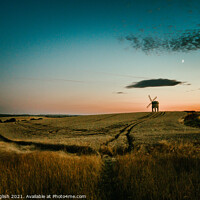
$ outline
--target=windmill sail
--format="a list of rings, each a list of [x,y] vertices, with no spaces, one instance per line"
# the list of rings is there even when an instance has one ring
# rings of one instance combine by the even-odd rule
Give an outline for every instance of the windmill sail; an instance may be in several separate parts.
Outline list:
[[[151,103],[146,107],[148,108],[152,103]]]
[[[152,100],[149,94],[148,96],[149,98],[152,103]]]
[[[150,95],[148,95],[150,102],[148,106],[147,107],[148,109],[151,104],[152,106],[152,112],[155,112],[153,111],[158,112],[159,110],[159,102],[157,101],[155,101],[157,97],[157,95],[154,99],[153,97],[153,101]]]
[[[157,97],[157,96],[152,100],[153,102]]]

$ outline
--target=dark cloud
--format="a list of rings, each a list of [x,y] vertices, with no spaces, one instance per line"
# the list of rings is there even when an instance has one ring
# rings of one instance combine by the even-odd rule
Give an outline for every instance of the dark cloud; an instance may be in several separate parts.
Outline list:
[[[126,86],[126,88],[138,88],[153,87],[171,86],[180,85],[178,84],[183,84],[184,82],[179,81],[175,80],[163,79],[159,78],[161,79],[156,79],[144,80],[134,83],[130,85]]]
[[[116,92],[116,94],[126,94],[123,92]]]
[[[187,52],[194,51],[200,49],[200,29],[195,29],[191,30],[187,30],[181,33],[176,32],[176,34],[170,33],[171,34],[166,34],[166,36],[164,39],[162,38],[147,36],[145,37],[133,35],[131,34],[124,37],[124,40],[128,41],[134,49],[139,50],[141,50],[146,53],[157,52],[159,53],[164,51],[171,52]],[[173,25],[169,25],[170,27]]]

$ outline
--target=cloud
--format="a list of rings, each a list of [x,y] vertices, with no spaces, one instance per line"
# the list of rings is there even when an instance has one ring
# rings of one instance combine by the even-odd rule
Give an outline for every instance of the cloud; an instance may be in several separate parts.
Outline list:
[[[172,86],[173,86],[185,83],[185,82],[178,81],[176,80],[163,79],[159,78],[161,79],[156,79],[144,80],[134,83],[130,85],[126,86],[126,88],[139,88],[154,87]]]
[[[153,52],[158,52],[156,53],[165,52],[186,52],[194,51],[200,49],[200,29],[194,29],[190,30],[187,30],[181,33],[178,33],[175,35],[166,34],[166,36],[164,39],[162,38],[147,36],[146,37],[138,36],[131,34],[124,37],[124,40],[129,41],[133,49],[140,50],[141,50],[147,54]]]
[[[116,94],[126,94],[123,92],[116,92]]]

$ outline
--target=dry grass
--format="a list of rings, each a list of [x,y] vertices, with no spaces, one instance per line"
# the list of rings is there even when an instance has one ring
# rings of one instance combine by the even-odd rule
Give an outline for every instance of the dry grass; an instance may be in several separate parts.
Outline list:
[[[102,162],[100,158],[95,156],[80,156],[82,157],[74,156],[69,156],[63,153],[41,152],[37,152],[25,154],[8,153],[1,154],[0,165],[1,170],[0,173],[0,194],[21,194],[25,195],[30,194],[66,194],[85,195],[93,199],[98,199],[97,196],[99,196],[97,188],[98,183],[100,178],[101,162]]]
[[[0,123],[0,134],[12,140],[20,140],[36,142],[44,142],[54,144],[77,145],[84,146],[86,145],[91,147],[96,150],[98,150],[101,144],[112,138],[115,134],[119,132],[121,128],[128,123],[133,120],[135,120],[147,114],[148,113],[127,113],[125,114],[108,114],[104,115],[82,116],[75,117],[57,118],[45,118],[44,116],[42,120],[29,120],[33,117],[15,117],[18,122],[4,123]],[[1,117],[2,121],[10,118]],[[25,119],[27,121],[21,121]]]
[[[123,145],[124,146],[120,145],[113,146],[107,145],[102,145],[99,150],[100,153],[106,155],[110,156],[123,155],[127,153],[128,151],[128,147]]]
[[[153,148],[151,153],[145,153],[137,152],[117,157],[113,170],[113,186],[115,189],[114,197],[120,199],[150,199],[154,200],[167,199],[173,200],[182,199],[189,199],[194,200],[200,199],[200,147],[195,147],[194,145],[186,143],[176,144],[171,144],[163,142],[161,146]]]
[[[168,199],[172,200],[183,199],[188,199],[195,200],[200,199],[200,145],[189,143],[170,143],[166,141],[162,141],[161,143],[153,146],[149,145],[142,145],[130,154],[123,155],[119,155],[114,158],[107,156],[103,156],[102,159],[98,156],[73,156],[60,152],[47,152],[17,153],[13,151],[1,151],[0,158],[0,194],[48,194],[86,194],[88,199],[135,199],[139,200],[146,199]],[[113,150],[108,147],[102,147],[102,152],[107,151],[114,155]]]
[[[131,124],[134,120],[146,115],[146,113],[118,114],[91,116],[69,117],[71,118],[34,120],[20,121],[0,124],[0,134],[9,139],[0,141],[0,194],[72,194],[86,194],[88,199],[135,199],[139,200],[144,199],[175,199],[200,199],[200,156],[199,129],[187,126],[179,122],[186,113],[178,112],[168,112],[164,115],[157,118],[152,118],[134,127],[132,132],[130,132],[130,137],[134,138],[133,143],[134,150],[129,154],[129,141],[127,135],[128,129],[121,133],[127,125]],[[87,155],[86,157],[87,149],[92,149],[102,155]],[[74,149],[73,154],[68,154],[58,151],[60,150],[67,151],[67,147]],[[49,152],[55,150],[59,152]],[[77,156],[78,152],[81,156]]]
[[[60,118],[44,118],[41,120],[29,120],[33,117],[15,117],[18,122],[0,123],[0,134],[12,140],[19,140],[35,142],[39,143],[39,142],[51,144],[58,144],[82,146],[89,146],[97,151],[103,143],[113,138],[123,130],[125,126],[142,117],[149,115],[149,113],[128,113],[124,114],[110,114],[106,115],[84,116]],[[135,143],[156,143],[161,140],[175,141],[178,139],[185,139],[192,140],[195,138],[200,139],[199,129],[187,126],[180,122],[187,114],[184,112],[166,112],[164,115],[157,118],[152,118],[134,127],[130,134],[131,138],[135,138]],[[110,144],[112,146],[127,146],[125,133]],[[8,119],[1,117],[2,121]]]

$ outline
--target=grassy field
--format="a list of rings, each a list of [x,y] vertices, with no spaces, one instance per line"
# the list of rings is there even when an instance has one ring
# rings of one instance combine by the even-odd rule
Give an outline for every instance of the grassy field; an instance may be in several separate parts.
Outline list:
[[[183,123],[187,113],[183,112],[161,112],[157,113],[137,113],[117,114],[86,116],[79,116],[60,118],[41,117],[29,116],[15,116],[16,122],[5,122],[10,117],[1,117],[0,132],[0,194],[18,194],[24,196],[34,194],[41,194],[46,195],[50,194],[67,195],[86,195],[87,199],[200,199],[200,129],[195,127],[187,126]]]

